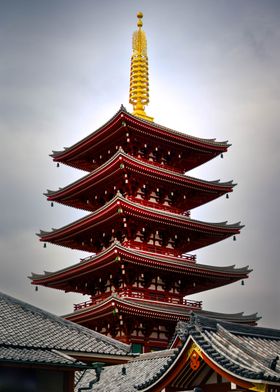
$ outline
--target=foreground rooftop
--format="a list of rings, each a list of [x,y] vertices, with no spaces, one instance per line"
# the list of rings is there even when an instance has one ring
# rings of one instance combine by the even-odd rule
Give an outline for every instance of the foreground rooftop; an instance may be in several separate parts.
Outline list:
[[[232,383],[246,390],[265,391],[278,391],[280,384],[280,365],[272,365],[280,351],[280,331],[267,328],[246,326],[193,314],[190,323],[178,322],[176,333],[171,349],[142,355],[123,366],[113,366],[105,369],[101,373],[100,380],[97,381],[93,370],[87,370],[80,379],[76,386],[77,392],[82,388],[87,387],[89,391],[106,391],[110,385],[110,392],[155,391],[159,391],[166,387],[173,391],[186,390],[192,390],[196,386],[208,388],[215,388],[219,391],[222,384],[231,388]]]
[[[38,308],[34,306],[5,294],[0,292],[0,363],[19,363],[58,365],[77,367],[85,367],[84,363],[76,360],[81,358],[86,359],[89,357],[92,362],[95,357],[106,362],[114,356],[114,359],[126,357],[130,350],[130,346],[122,343],[59,317]]]

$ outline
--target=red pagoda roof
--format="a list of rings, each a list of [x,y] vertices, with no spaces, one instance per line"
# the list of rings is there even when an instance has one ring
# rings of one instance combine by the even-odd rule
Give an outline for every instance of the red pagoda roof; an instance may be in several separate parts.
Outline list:
[[[38,234],[41,241],[55,243],[67,247],[84,250],[91,252],[96,252],[94,246],[87,240],[100,233],[102,229],[107,230],[111,230],[114,226],[122,224],[125,228],[124,222],[128,219],[137,219],[137,224],[155,223],[157,227],[166,230],[170,228],[174,231],[175,227],[182,235],[188,243],[184,245],[183,253],[209,245],[236,234],[239,234],[242,227],[239,222],[234,224],[227,224],[227,222],[213,223],[209,223],[193,220],[185,216],[144,206],[125,199],[119,192],[111,201],[96,211],[82,218],[59,229],[54,229],[50,232],[46,232],[42,231]],[[84,239],[80,243],[80,236]],[[189,237],[185,238],[188,233]]]
[[[191,256],[181,258],[163,255],[159,255],[149,252],[145,252],[125,247],[116,241],[112,246],[96,255],[81,260],[81,262],[55,272],[46,272],[43,274],[32,274],[31,278],[34,285],[42,285],[67,291],[81,291],[80,285],[83,281],[88,282],[95,280],[106,273],[108,270],[112,273],[119,268],[119,264],[126,263],[138,267],[159,270],[173,273],[198,279],[195,287],[190,287],[190,294],[222,286],[247,277],[251,271],[248,266],[241,268],[235,268],[235,266],[220,267],[198,264],[191,260]],[[91,293],[85,284],[82,290],[84,294]],[[203,280],[207,281],[207,286],[203,285]]]
[[[178,321],[178,319],[182,321],[188,321],[191,315],[191,312],[196,312],[203,316],[217,318],[221,320],[226,320],[238,323],[251,324],[255,324],[258,319],[257,314],[244,315],[243,312],[231,314],[227,314],[204,311],[192,305],[192,301],[190,301],[190,306],[186,301],[186,305],[181,305],[157,301],[150,301],[142,299],[128,298],[123,298],[114,294],[102,302],[73,312],[63,316],[67,319],[80,324],[88,324],[102,318],[106,315],[113,315],[113,311],[116,313],[120,312],[124,314],[127,314],[149,318]]]
[[[156,182],[157,186],[161,186],[172,185],[172,190],[177,186],[179,192],[188,192],[189,189],[193,192],[192,196],[183,200],[184,206],[184,210],[188,210],[208,202],[226,193],[232,192],[233,185],[232,181],[221,183],[219,180],[215,181],[205,181],[188,176],[148,163],[127,154],[120,148],[118,152],[102,165],[89,174],[67,186],[56,191],[47,191],[46,195],[49,201],[53,201],[91,211],[95,210],[99,207],[95,200],[88,200],[90,194],[94,194],[94,191],[103,196],[105,192],[114,195],[116,186],[122,186],[123,178],[122,174],[127,173],[132,174],[133,178],[141,176],[154,184]],[[95,190],[98,185],[98,191]]]
[[[152,122],[144,120],[127,112],[125,108],[121,106],[120,110],[107,122],[97,130],[78,142],[62,151],[53,151],[52,158],[57,162],[61,162],[66,164],[83,170],[90,171],[98,165],[100,152],[106,152],[106,161],[115,148],[119,149],[115,144],[116,139],[123,148],[127,142],[127,134],[132,135],[136,135],[137,140],[143,140],[160,145],[166,145],[173,151],[181,152],[187,150],[186,156],[176,160],[175,166],[179,165],[180,170],[189,170],[206,162],[218,155],[226,151],[230,145],[226,142],[218,142],[214,139],[205,139],[199,138],[182,133],[173,130]],[[107,151],[110,146],[110,153]]]

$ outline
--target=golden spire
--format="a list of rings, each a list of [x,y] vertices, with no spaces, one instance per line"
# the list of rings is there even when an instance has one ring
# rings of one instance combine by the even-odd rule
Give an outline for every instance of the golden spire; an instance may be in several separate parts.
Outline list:
[[[133,34],[132,43],[132,48],[133,50],[131,59],[130,82],[129,103],[133,105],[133,115],[137,116],[149,121],[153,121],[153,118],[146,115],[145,111],[145,107],[149,102],[149,79],[148,68],[147,45],[146,35],[142,28],[143,23],[142,20],[143,16],[142,12],[138,12],[137,16],[138,20],[137,24],[138,28]]]

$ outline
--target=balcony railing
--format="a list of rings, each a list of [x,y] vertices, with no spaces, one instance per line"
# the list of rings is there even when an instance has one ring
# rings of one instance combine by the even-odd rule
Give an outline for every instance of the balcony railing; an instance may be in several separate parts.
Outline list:
[[[177,256],[177,252],[173,249],[145,243],[131,240],[130,240],[123,242],[123,245],[134,249],[148,252],[155,253],[172,256]]]
[[[169,256],[173,256],[181,258],[182,260],[186,260],[190,262],[196,263],[196,255],[190,254],[185,254],[179,255],[174,253],[173,249],[165,248],[159,246],[143,243],[142,243],[135,241],[126,241],[121,245],[136,249],[153,253],[157,253]],[[84,262],[89,261],[95,257],[96,255],[94,254],[84,258],[80,258],[80,263]]]
[[[173,213],[183,215],[187,217],[190,217],[190,211],[182,211],[181,209],[174,207],[173,207],[159,203],[154,202],[138,198],[130,196],[127,196],[127,199],[144,206],[156,209],[162,210]]]
[[[85,308],[89,307],[95,303],[91,300],[87,300],[89,301],[85,301],[78,304],[74,304],[74,311],[80,310]]]
[[[190,310],[195,310],[202,309],[202,301],[196,301],[174,296],[164,293],[156,292],[152,292],[148,290],[136,291],[129,289],[125,289],[118,293],[119,298],[124,298],[143,299],[149,301],[155,301],[163,303],[170,303],[178,305],[182,305],[186,306]],[[95,299],[91,299],[87,301],[82,302],[78,304],[74,304],[74,311],[77,311],[95,305],[108,297],[111,293],[107,293],[99,296]]]
[[[152,161],[146,158],[141,157],[138,153],[138,155],[134,157],[138,158],[137,159],[152,165],[159,167],[163,169],[166,169],[170,171],[178,173],[182,173],[182,170],[173,166],[169,166],[168,164],[164,163],[163,164],[156,161],[157,160],[152,160]]]
[[[196,255],[189,254],[185,254],[181,255],[179,253],[176,249],[169,248],[161,246],[149,244],[142,242],[141,242],[130,240],[123,242],[123,246],[124,246],[138,250],[169,256],[178,257],[184,260],[195,263],[196,261]]]

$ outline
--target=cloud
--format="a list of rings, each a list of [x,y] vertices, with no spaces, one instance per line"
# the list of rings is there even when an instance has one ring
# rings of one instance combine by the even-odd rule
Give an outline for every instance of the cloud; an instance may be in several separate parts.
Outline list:
[[[1,265],[0,284],[2,290],[57,313],[68,313],[74,303],[84,298],[41,287],[36,294],[26,277],[32,271],[55,270],[75,263],[86,254],[50,245],[44,250],[35,235],[38,230],[61,226],[76,219],[82,213],[59,205],[51,208],[42,195],[45,190],[64,186],[84,174],[74,169],[61,167],[57,169],[48,156],[52,149],[57,150],[74,143],[107,121],[118,109],[121,103],[127,106],[131,36],[135,23],[135,15],[140,5],[144,13],[144,25],[147,33],[150,62],[151,103],[146,111],[162,124],[198,136],[230,141],[233,145],[223,159],[218,158],[193,171],[194,175],[207,179],[233,179],[238,185],[228,200],[223,198],[193,211],[191,216],[208,221],[241,221],[247,225],[235,244],[230,240],[198,251],[198,262],[216,265],[249,265],[255,270],[243,288],[238,284],[195,295],[205,301],[204,309],[229,312],[258,312],[264,316],[263,324],[280,328],[279,310],[279,201],[279,141],[280,57],[278,46],[280,33],[278,1],[231,2],[193,1],[142,1],[136,4],[127,0],[119,2],[38,2],[34,0],[27,2],[5,2],[0,15],[0,39],[1,55],[0,76],[1,188],[0,203]]]

